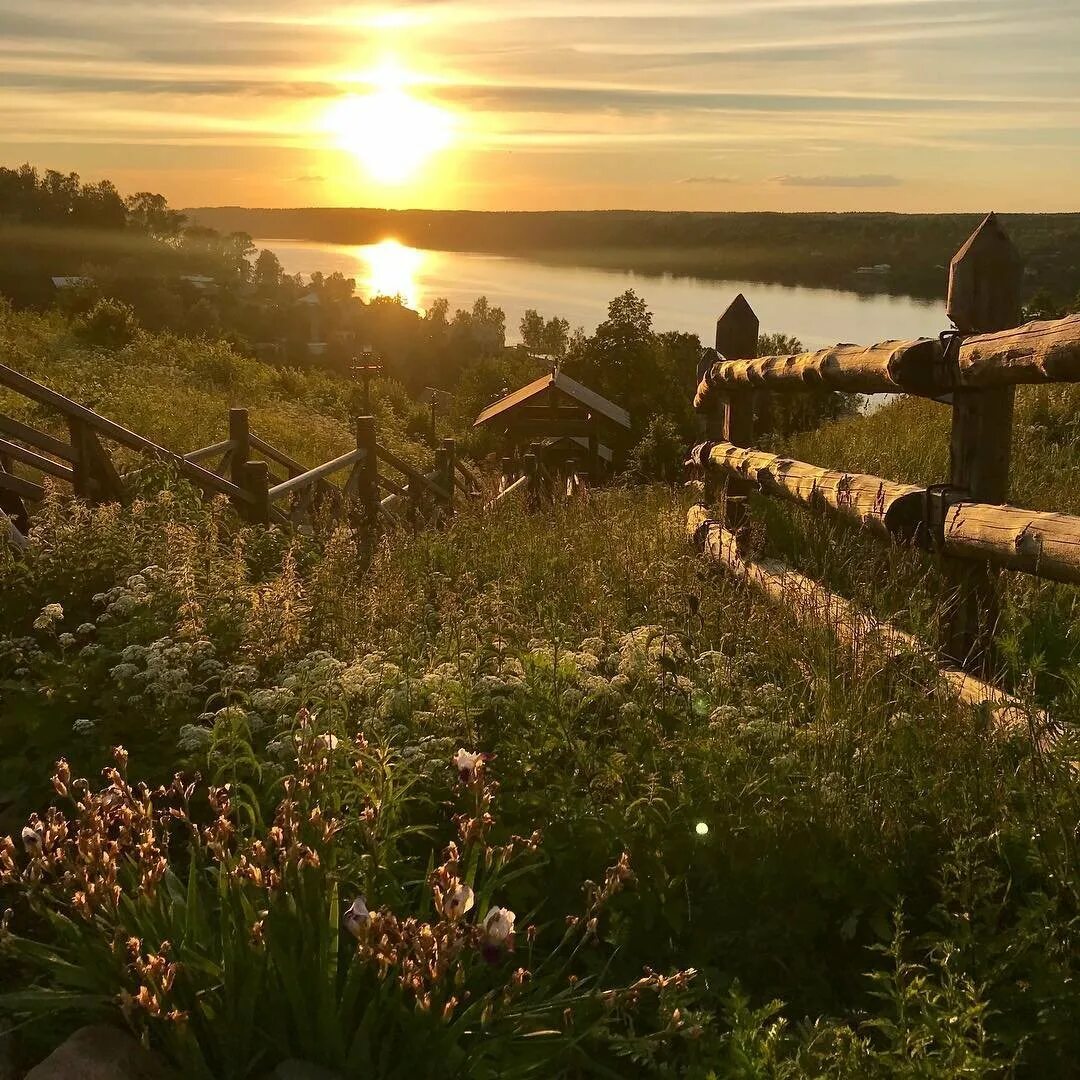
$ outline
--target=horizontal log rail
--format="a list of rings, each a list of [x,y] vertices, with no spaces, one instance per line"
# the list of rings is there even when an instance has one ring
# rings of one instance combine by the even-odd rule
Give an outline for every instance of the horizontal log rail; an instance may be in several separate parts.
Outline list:
[[[408,496],[408,490],[407,486],[399,484],[391,478],[380,472],[378,475],[378,484],[393,495],[402,498]]]
[[[989,562],[1000,567],[1059,582],[1080,583],[1080,517],[964,500],[963,492],[945,492],[946,508],[940,515],[928,514],[928,488],[899,484],[876,476],[828,470],[797,460],[723,443],[705,443],[691,450],[689,464],[749,480],[766,493],[816,509],[823,506],[886,537],[905,543],[917,538],[953,557]]]
[[[1080,517],[1054,513],[1033,511],[1010,506],[960,502],[949,508],[944,525],[943,547],[946,553],[960,558],[982,560],[1013,570],[1029,573],[1039,578],[1069,583],[1080,583]]]
[[[72,483],[74,475],[73,469],[68,465],[62,464],[10,441],[0,438],[0,457],[8,457],[14,460],[30,466],[42,473]]]
[[[185,460],[192,463],[196,463],[218,455],[230,453],[236,448],[236,444],[231,440],[226,440],[182,455]],[[149,472],[151,466],[144,466],[137,469],[129,470],[123,473],[121,479],[126,482],[140,478]],[[221,475],[215,470],[211,470],[216,475]]]
[[[713,520],[706,506],[697,504],[687,514],[687,535],[705,554],[792,614],[799,623],[829,629],[840,643],[857,661],[874,649],[891,660],[906,655],[929,656],[929,650],[922,642],[886,621],[878,620],[860,611],[849,601],[776,559],[751,560],[741,552],[738,538],[718,521]],[[938,666],[937,673],[956,700],[971,706],[987,706],[998,729],[1010,734],[1029,730],[1034,722],[1042,738],[1048,720],[1044,712],[1030,707],[1001,689],[964,671],[948,666]]]
[[[4,414],[0,414],[0,434],[27,444],[37,450],[51,455],[72,464],[76,464],[79,460],[78,451],[70,444],[45,433]]]
[[[378,458],[406,476],[410,483],[416,482],[419,486],[425,488],[439,499],[445,502],[450,500],[450,493],[433,479],[434,473],[426,475],[410,465],[387,448],[379,444],[377,451]]]
[[[236,485],[137,434],[25,376],[6,365],[0,364],[0,384],[37,402],[55,409],[71,419],[79,421],[99,434],[130,449],[155,458],[173,466],[178,473],[204,490],[226,495],[235,500],[251,502],[252,495]]]
[[[396,506],[399,501],[412,498],[413,494],[412,482],[403,486],[398,485],[398,490],[382,499],[380,505],[387,509]],[[437,486],[433,484],[439,475],[437,471],[432,471],[426,474],[418,474],[418,478],[423,481],[427,481],[428,486]],[[417,485],[421,488],[425,485]]]
[[[270,501],[276,501],[311,485],[333,473],[362,461],[367,453],[362,449],[357,448],[293,477],[270,488],[268,493]]]
[[[0,490],[5,490],[21,497],[35,501],[40,501],[44,498],[45,490],[43,486],[1,469],[0,470]]]
[[[512,494],[525,489],[529,483],[530,477],[525,474],[515,480],[505,488],[496,496],[485,505],[485,509],[490,509]]]
[[[455,456],[455,461],[454,463],[456,471],[460,473],[471,486],[471,489],[462,489],[467,491],[472,490],[478,490],[480,487],[480,480],[478,476],[474,471],[464,464],[459,457]]]
[[[235,449],[235,443],[231,440],[227,439],[182,455],[188,462],[197,463],[210,458],[227,453],[231,450]]]
[[[714,468],[755,483],[767,493],[812,507],[826,506],[838,513],[880,533],[910,539],[914,537],[922,520],[925,488],[896,483],[875,476],[824,469],[807,463],[761,451],[741,448],[725,442],[706,443],[695,446],[690,455],[690,463],[705,468]]]
[[[861,393],[898,392],[935,398],[961,388],[1080,382],[1080,314],[1059,320],[1032,322],[1014,329],[962,337],[957,348],[947,350],[940,339],[889,341],[869,346],[843,344],[813,352],[728,361],[718,354],[705,369],[697,388],[693,405],[699,411],[708,411],[723,392],[759,387],[780,391],[815,388]]]
[[[1007,385],[1080,382],[1080,313],[1060,320],[1031,322],[1017,328],[965,338],[958,352],[958,385],[971,388]]]

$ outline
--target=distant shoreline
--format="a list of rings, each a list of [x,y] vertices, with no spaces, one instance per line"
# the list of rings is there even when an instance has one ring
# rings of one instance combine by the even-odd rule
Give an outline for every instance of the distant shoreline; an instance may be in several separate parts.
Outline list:
[[[555,264],[626,270],[652,275],[670,273],[720,280],[737,279],[934,299],[943,296],[948,261],[982,218],[977,214],[582,211],[446,211],[351,208],[280,208],[204,207],[185,210],[194,222],[226,232],[244,232],[256,236],[344,245],[372,244],[391,237],[416,248],[520,256]],[[1000,215],[1028,266],[1027,294],[1043,289],[1070,299],[1080,288],[1080,213]]]

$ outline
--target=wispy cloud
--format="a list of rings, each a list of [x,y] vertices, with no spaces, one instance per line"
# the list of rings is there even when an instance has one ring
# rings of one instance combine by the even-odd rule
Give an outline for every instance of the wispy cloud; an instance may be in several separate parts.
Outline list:
[[[30,158],[95,176],[120,175],[139,157],[139,186],[185,184],[175,198],[204,202],[226,171],[259,154],[259,167],[249,166],[254,199],[289,204],[301,186],[354,203],[394,195],[367,186],[363,170],[347,154],[329,161],[341,141],[327,122],[342,95],[367,93],[366,77],[390,54],[418,78],[409,91],[454,114],[459,126],[447,180],[430,188],[447,205],[521,205],[530,200],[562,205],[712,206],[721,199],[735,207],[950,208],[987,200],[1016,209],[1062,208],[1080,197],[1080,27],[1075,0],[582,0],[533,0],[512,6],[488,0],[328,0],[313,6],[289,0],[0,0],[0,161]]]
[[[784,175],[773,177],[772,182],[781,186],[790,187],[819,188],[887,188],[900,186],[903,182],[899,177],[886,174],[861,174],[857,175]]]

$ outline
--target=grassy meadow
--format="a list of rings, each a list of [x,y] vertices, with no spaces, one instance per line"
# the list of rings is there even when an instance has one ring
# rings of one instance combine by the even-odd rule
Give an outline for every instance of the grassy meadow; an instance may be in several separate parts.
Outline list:
[[[751,596],[696,557],[685,539],[686,497],[665,487],[611,488],[545,509],[464,507],[444,529],[384,534],[373,549],[329,522],[308,537],[240,525],[229,508],[168,482],[124,508],[85,509],[50,495],[25,556],[0,548],[0,830],[1,1008],[28,1063],[88,1019],[118,1019],[190,1077],[257,1078],[298,1057],[348,1077],[1039,1077],[1072,1075],[1080,1048],[1077,743],[1069,731],[1049,749],[992,732],[988,718],[936,693],[926,657],[846,659],[828,639]],[[254,430],[307,462],[348,448],[350,399],[340,379],[270,369],[216,346],[144,335],[109,357],[75,345],[50,317],[3,315],[5,360],[177,450],[220,439],[228,403],[251,405]],[[762,504],[770,545],[873,607],[930,630],[939,614],[933,563],[905,552],[883,553],[835,526]],[[902,403],[792,441],[799,457],[909,480],[941,478],[945,418],[931,406]],[[1020,583],[1010,587],[1011,660],[1021,688],[1068,720],[1079,690],[1073,590]],[[1029,505],[1076,512],[1075,400],[1056,391],[1020,401],[1015,496]],[[376,400],[381,436],[407,445],[408,400],[386,386]]]

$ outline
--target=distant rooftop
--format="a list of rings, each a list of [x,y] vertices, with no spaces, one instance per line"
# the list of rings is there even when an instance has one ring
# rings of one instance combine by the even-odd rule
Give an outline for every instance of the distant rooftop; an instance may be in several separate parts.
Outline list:
[[[474,427],[479,427],[554,388],[593,412],[626,429],[631,428],[631,418],[627,411],[556,369],[551,372],[507,395],[483,410],[474,423]]]

